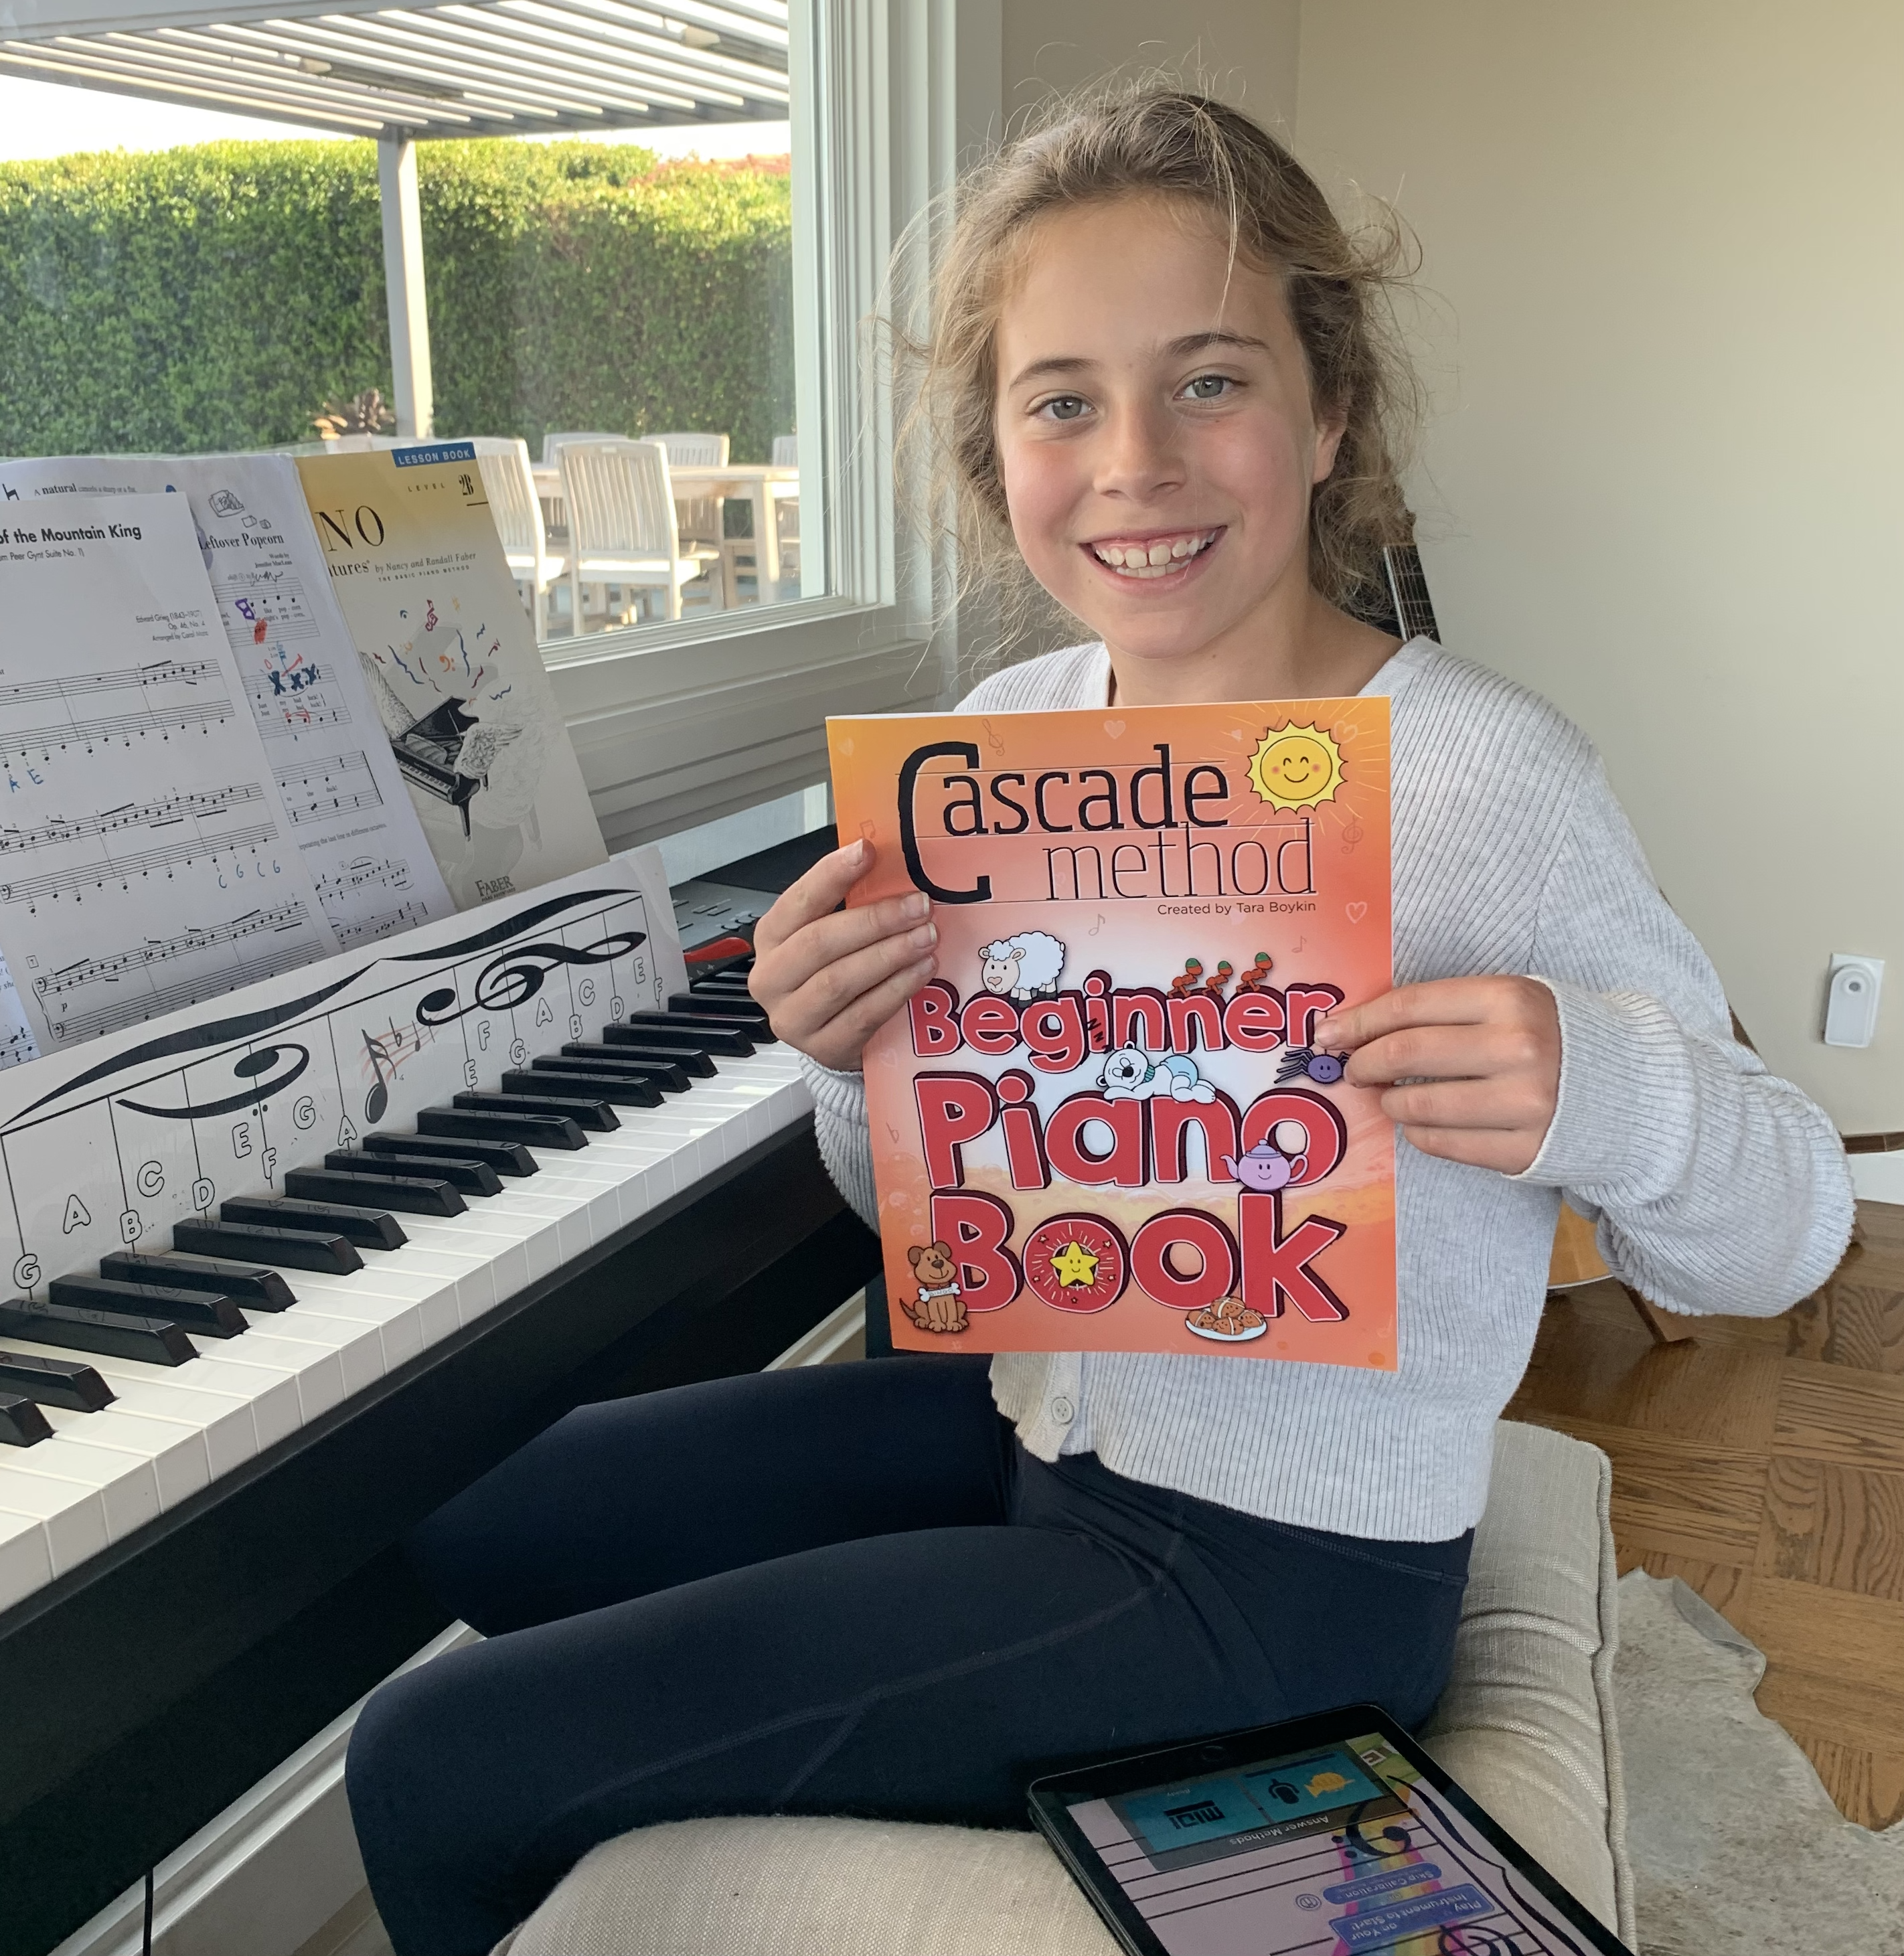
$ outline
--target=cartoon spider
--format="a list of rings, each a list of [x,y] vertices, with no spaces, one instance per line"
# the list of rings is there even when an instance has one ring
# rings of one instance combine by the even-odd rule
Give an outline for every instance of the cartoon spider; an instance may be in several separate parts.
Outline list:
[[[1342,1055],[1316,1052],[1308,1047],[1290,1049],[1284,1055],[1276,1079],[1279,1087],[1303,1077],[1321,1084],[1334,1084],[1343,1078],[1347,1060]]]

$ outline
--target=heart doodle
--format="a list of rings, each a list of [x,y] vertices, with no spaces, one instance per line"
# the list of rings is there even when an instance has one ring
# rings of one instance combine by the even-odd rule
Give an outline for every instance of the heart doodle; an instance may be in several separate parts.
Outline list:
[[[1104,730],[1108,736],[1113,739],[1119,738],[1126,730],[1127,724],[1123,718],[1106,719],[1104,724]]]
[[[1363,900],[1349,902],[1345,907],[1348,919],[1353,923],[1359,923],[1367,913],[1368,904]]]

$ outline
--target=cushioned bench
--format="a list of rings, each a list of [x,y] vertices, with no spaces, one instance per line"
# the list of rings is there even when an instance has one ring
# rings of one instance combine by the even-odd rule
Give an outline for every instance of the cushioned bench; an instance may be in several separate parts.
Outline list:
[[[691,1820],[636,1831],[595,1848],[497,1951],[495,1956],[1115,1956],[1116,1945],[1037,1835],[851,1819],[763,1817]],[[1612,1693],[1616,1618],[1608,1462],[1596,1449],[1544,1430],[1503,1421],[1498,1430],[1491,1499],[1477,1535],[1451,1681],[1422,1737],[1429,1749],[1471,1794],[1631,1947],[1635,1941],[1623,1841],[1624,1806]]]

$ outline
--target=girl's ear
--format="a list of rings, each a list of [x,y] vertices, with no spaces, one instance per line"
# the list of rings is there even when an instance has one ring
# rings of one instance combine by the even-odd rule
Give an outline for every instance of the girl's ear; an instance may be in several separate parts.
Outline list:
[[[1325,481],[1331,473],[1347,427],[1347,416],[1337,411],[1318,417],[1316,428],[1315,455],[1312,478],[1312,485]]]

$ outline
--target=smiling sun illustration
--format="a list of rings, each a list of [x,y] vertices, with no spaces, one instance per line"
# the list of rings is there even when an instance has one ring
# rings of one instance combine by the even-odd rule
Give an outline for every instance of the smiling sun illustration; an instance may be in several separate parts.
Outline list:
[[[1266,734],[1251,759],[1249,771],[1251,781],[1261,800],[1280,809],[1295,809],[1331,800],[1344,779],[1340,751],[1329,733],[1313,725],[1290,727]]]

